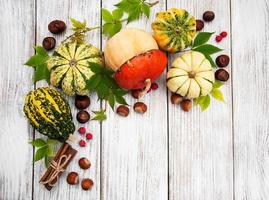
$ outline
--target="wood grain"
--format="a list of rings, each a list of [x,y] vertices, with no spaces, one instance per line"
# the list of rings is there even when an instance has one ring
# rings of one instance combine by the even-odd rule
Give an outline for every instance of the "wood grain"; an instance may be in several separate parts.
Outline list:
[[[167,109],[165,81],[164,76],[158,81],[160,87],[158,90],[150,93],[140,100],[148,105],[148,110],[143,116],[134,112],[132,107],[136,101],[131,96],[127,96],[127,100],[130,105],[130,115],[126,118],[121,117],[116,114],[108,107],[108,120],[103,123],[102,130],[102,160],[101,165],[102,177],[102,199],[117,200],[137,200],[141,199],[154,200],[159,199],[166,200],[168,195],[168,187],[167,182],[168,176],[167,159]],[[151,32],[150,26],[156,12],[165,8],[165,2],[161,0],[158,5],[153,8],[149,21],[143,17],[138,21],[127,26],[131,27],[136,27]],[[102,7],[111,10],[116,8],[112,6],[120,1],[117,0],[102,0]],[[103,49],[105,44],[106,38],[103,41]]]
[[[1,126],[0,133],[0,153],[1,151],[0,161],[1,165],[0,170],[0,199],[9,199],[7,200],[19,199],[26,200],[31,199],[32,183],[32,149],[28,142],[32,136],[32,132],[24,115],[23,111],[24,97],[32,87],[32,83],[31,78],[33,70],[29,67],[23,65],[27,59],[34,51],[32,47],[34,44],[34,21],[35,17],[34,6],[34,1],[28,1],[27,5],[20,1],[8,1],[0,0],[0,11],[1,15],[0,22],[1,26],[0,31],[1,44],[0,53],[0,72],[1,76],[0,83],[0,122]]]
[[[76,128],[77,130],[81,125],[86,127],[87,131],[92,132],[94,139],[86,144],[88,145],[84,148],[79,147],[77,143],[71,146],[79,151],[78,152],[74,159],[70,164],[66,172],[61,177],[56,186],[49,192],[44,189],[39,183],[39,179],[45,170],[42,162],[37,164],[35,167],[34,188],[34,199],[88,199],[86,198],[95,199],[100,199],[100,175],[99,171],[100,167],[100,151],[99,153],[100,145],[100,125],[98,122],[92,121],[84,125],[79,124],[76,120],[76,114],[78,111],[74,105],[74,98],[70,97],[66,97],[70,104]],[[61,1],[48,0],[50,1],[37,1],[37,41],[40,45],[44,37],[52,35],[48,30],[47,27],[50,21],[57,19],[64,20],[67,24],[68,29],[66,32],[58,36],[53,35],[57,40],[57,44],[68,35],[72,33],[69,30],[72,27],[69,21],[69,17],[72,17],[82,21],[86,19],[90,26],[96,26],[100,25],[100,4],[98,0],[94,7],[91,1],[83,0],[73,1],[69,0]],[[75,171],[79,173],[80,179],[90,177],[94,182],[94,186],[90,192],[83,191],[79,185],[73,186],[68,185],[66,181],[66,174],[71,171]],[[89,34],[87,41],[98,47],[100,46],[100,30],[95,30]],[[86,157],[90,160],[92,165],[90,170],[83,170],[78,167],[78,160],[82,157]],[[91,113],[91,110],[100,110],[100,103],[97,103],[97,99],[95,95],[90,95],[92,104],[87,110]],[[86,139],[75,132],[74,135],[78,137],[78,139]],[[46,83],[39,83],[38,86],[44,85]]]
[[[169,104],[169,184],[169,196],[171,200],[176,200],[187,199],[192,200],[196,199],[203,200],[222,200],[233,199],[233,161],[232,114],[231,83],[230,81],[221,88],[225,95],[226,103],[221,103],[211,98],[211,104],[209,109],[202,113],[198,106],[193,108],[189,113],[185,113],[177,106]],[[205,23],[205,29],[202,31],[215,31],[218,33],[223,30],[229,31],[230,27],[230,23],[229,0],[219,2],[217,1],[209,1],[189,0],[187,1],[168,1],[168,9],[173,7],[186,9],[197,18],[201,18],[204,11],[208,10],[212,10],[216,13],[216,17],[214,21],[210,23]],[[230,36],[222,41],[222,43],[217,45],[226,50],[222,53],[230,54]],[[213,38],[211,43],[215,44]],[[172,59],[177,56],[176,54]]]
[[[253,2],[255,1],[232,0],[232,20],[233,18],[232,31],[233,36],[232,39],[233,74],[234,132],[234,142],[235,186],[235,199],[254,200],[269,199],[269,143],[268,139],[269,129],[269,110],[268,106],[269,94],[269,88],[268,84],[269,74],[268,64],[269,52],[268,48],[269,42],[268,26],[269,18],[269,14],[268,1],[264,0]],[[246,13],[252,13],[251,16]]]

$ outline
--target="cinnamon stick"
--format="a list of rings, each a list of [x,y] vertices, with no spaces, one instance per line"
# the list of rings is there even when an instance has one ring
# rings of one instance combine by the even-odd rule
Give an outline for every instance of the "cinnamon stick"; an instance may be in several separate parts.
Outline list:
[[[53,163],[62,164],[60,163],[59,163],[62,156],[66,156],[66,157],[70,156],[69,160],[67,160],[63,167],[62,165],[62,169],[65,170],[74,157],[76,155],[77,151],[71,147],[68,143],[64,143],[61,147],[57,152],[56,155],[53,160],[55,162]],[[50,180],[51,177],[54,172],[55,174],[55,168],[50,165],[46,172],[45,173],[40,180],[41,183]],[[55,178],[52,183],[45,183],[44,185],[49,191],[51,190],[53,186],[61,175],[62,173],[62,171],[60,171],[57,175],[58,178]]]

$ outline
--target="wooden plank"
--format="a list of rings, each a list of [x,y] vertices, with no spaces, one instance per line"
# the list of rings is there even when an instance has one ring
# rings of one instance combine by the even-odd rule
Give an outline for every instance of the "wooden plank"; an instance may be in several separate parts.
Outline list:
[[[0,161],[1,165],[0,170],[0,199],[19,199],[26,200],[31,199],[32,192],[32,149],[28,142],[31,139],[33,130],[29,126],[28,122],[23,113],[24,97],[33,86],[31,79],[33,70],[23,65],[26,61],[34,52],[33,48],[35,35],[34,26],[35,28],[35,20],[34,0],[28,1],[27,4],[22,1],[8,1],[0,0],[0,12],[2,16],[0,19],[1,26],[0,33],[1,42],[0,55],[0,72],[1,76],[0,83],[0,119],[1,123],[0,136]]]
[[[45,171],[44,165],[42,162],[37,164],[35,168],[35,177],[34,182],[35,186],[34,191],[34,199],[85,199],[89,198],[94,199],[100,199],[100,175],[99,171],[100,165],[99,155],[100,141],[100,124],[97,122],[90,122],[85,125],[87,130],[93,133],[94,139],[90,142],[88,142],[86,147],[84,148],[79,147],[76,143],[71,145],[78,150],[78,153],[68,168],[67,172],[64,173],[55,187],[49,192],[43,187],[39,183],[40,178]],[[100,25],[100,3],[98,2],[93,5],[92,1],[83,0],[73,1],[60,1],[49,0],[45,1],[37,1],[37,40],[40,45],[44,37],[53,35],[46,29],[49,22],[55,19],[59,19],[67,22],[68,29],[70,29],[71,25],[69,21],[69,16],[81,20],[87,20],[89,26],[96,26]],[[66,176],[69,171],[74,171],[78,172],[80,179],[90,177],[94,182],[94,186],[91,191],[83,191],[80,185],[72,186],[68,185],[66,181]],[[95,30],[89,34],[87,41],[98,47],[100,46],[100,30]],[[84,171],[78,165],[78,160],[82,157],[88,157],[92,164],[91,169]],[[77,130],[81,125],[76,120],[76,114],[78,111],[74,106],[74,98],[70,97],[66,97],[70,104],[76,128]],[[90,95],[92,104],[87,110],[100,110],[100,103],[97,103],[97,99],[95,95]],[[66,33],[56,36],[57,44],[68,35],[72,32],[68,30]],[[77,133],[73,134],[79,138],[84,138]],[[45,83],[39,83],[38,86],[42,86]]]
[[[269,88],[268,84],[269,74],[268,64],[269,60],[269,52],[268,47],[269,43],[268,26],[269,16],[268,1],[264,0],[258,1],[246,1],[240,0],[238,1],[232,0],[232,31],[233,35],[232,39],[233,49],[232,47],[233,67],[233,87],[234,127],[234,143],[235,187],[235,199],[246,199],[250,200],[259,199],[269,199],[269,186],[268,182],[269,170],[269,159],[268,155],[269,149],[268,137],[269,131],[269,122],[268,118],[269,114],[268,104],[269,94]]]
[[[181,199],[187,199],[192,200],[196,199],[203,200],[225,200],[233,198],[233,152],[232,127],[232,113],[231,82],[230,80],[222,88],[227,103],[221,103],[215,100],[211,99],[211,104],[209,109],[202,113],[198,106],[193,108],[189,113],[184,113],[179,106],[174,106],[169,101],[169,193],[169,197],[174,200]],[[204,11],[209,10],[213,10],[217,16],[212,23],[205,23],[205,27],[204,31],[215,31],[218,33],[223,30],[229,31],[230,28],[229,19],[230,14],[229,9],[229,0],[221,1],[212,1],[187,0],[183,1],[168,1],[168,9],[173,7],[186,9],[196,17],[201,18]],[[226,50],[222,53],[230,54],[230,42],[229,37],[217,45]],[[178,56],[176,54],[172,59]],[[228,69],[232,68],[229,65]]]
[[[109,107],[108,110],[108,120],[103,123],[102,130],[102,158],[101,162],[102,194],[102,199],[117,200],[125,199],[132,200],[146,199],[149,200],[163,200],[167,199],[168,191],[168,186],[167,182],[168,178],[167,157],[167,108],[165,80],[163,75],[159,81],[159,89],[146,95],[141,101],[148,105],[148,111],[144,115],[140,115],[134,112],[132,107],[136,101],[131,96],[127,96],[127,100],[130,105],[130,114],[127,118],[123,118],[114,113]],[[158,5],[153,8],[149,21],[143,17],[139,21],[129,24],[128,27],[136,27],[151,32],[150,26],[156,12],[165,8],[165,1],[161,1]],[[120,1],[117,0],[102,0],[102,7],[111,10],[116,8],[112,6]],[[103,49],[107,39],[103,39]]]

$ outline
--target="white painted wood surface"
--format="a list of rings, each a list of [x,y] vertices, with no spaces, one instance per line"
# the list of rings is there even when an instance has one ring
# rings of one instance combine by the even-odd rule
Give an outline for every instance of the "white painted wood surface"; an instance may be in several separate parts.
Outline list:
[[[169,103],[169,177],[170,191],[169,193],[170,199],[176,200],[187,199],[197,199],[202,200],[215,199],[222,200],[233,199],[233,151],[232,128],[232,110],[231,87],[231,82],[230,80],[221,88],[224,94],[227,103],[221,103],[211,98],[211,104],[208,110],[201,112],[200,108],[196,107],[187,113],[181,112],[179,106],[175,106]],[[230,4],[229,0],[215,1],[206,1],[195,0],[191,1],[168,1],[168,9],[174,7],[184,8],[192,13],[197,19],[201,19],[205,10],[213,10],[216,16],[213,22],[205,23],[205,27],[204,31],[214,32],[219,33],[224,30],[230,32]],[[230,55],[230,38],[229,36],[219,44],[215,44],[226,50],[223,53]],[[214,44],[214,37],[211,42]],[[228,70],[232,67],[229,64]]]
[[[45,36],[51,35],[47,29],[47,24],[54,19],[61,19],[67,22],[70,16],[81,20],[86,19],[91,27],[101,24],[101,7],[112,9],[117,0],[78,0],[74,1],[70,0],[30,0],[26,2],[14,0],[0,0],[0,36],[1,40],[0,57],[0,164],[0,200],[61,199],[146,200],[150,199],[159,200],[269,200],[268,172],[269,168],[268,152],[269,116],[268,102],[269,98],[268,85],[269,72],[268,67],[268,43],[269,35],[267,30],[269,18],[267,0],[254,1],[246,0],[224,0],[220,1],[204,0],[162,0],[153,10],[149,21],[144,18],[127,26],[136,27],[151,31],[150,24],[156,12],[174,7],[184,8],[191,12],[195,17],[200,18],[205,10],[213,10],[216,14],[215,21],[206,24],[204,31],[227,31],[231,34],[219,44],[233,60],[228,68],[232,76],[222,89],[225,95],[226,103],[222,104],[212,99],[210,109],[202,113],[197,106],[186,114],[177,106],[171,105],[165,84],[165,74],[158,80],[159,88],[142,99],[148,106],[148,112],[142,116],[132,111],[127,119],[116,116],[110,108],[108,112],[108,120],[103,123],[91,122],[86,125],[88,131],[93,132],[94,138],[84,149],[79,148],[79,153],[67,169],[77,171],[81,177],[91,177],[95,184],[91,191],[82,191],[79,186],[69,186],[65,180],[67,174],[63,174],[57,186],[50,192],[46,191],[38,182],[45,170],[42,162],[32,166],[33,150],[26,142],[33,137],[40,137],[38,133],[34,134],[23,114],[22,109],[24,95],[34,87],[31,81],[33,70],[22,65],[33,52],[32,46],[36,43],[40,44]],[[99,30],[89,33],[88,41],[102,49],[106,41],[106,37],[102,37]],[[90,158],[93,167],[87,171],[82,171],[77,164],[77,160],[83,156]],[[97,110],[101,107],[95,95],[91,95],[92,104],[88,110]],[[127,100],[131,106],[136,101],[128,95]],[[64,38],[63,34],[55,38],[59,41]],[[72,110],[74,117],[77,111],[73,106]],[[72,98],[69,98],[70,105],[74,105]],[[35,87],[46,85],[42,82]]]
[[[269,67],[268,63],[269,53],[268,47],[269,43],[268,23],[269,21],[269,2],[265,0],[257,1],[259,2],[236,0],[232,1],[232,17],[233,21],[232,26],[232,42],[233,47],[232,51],[233,63],[233,95],[234,129],[234,155],[235,199],[249,199],[253,200],[262,199],[269,199],[269,143],[268,139],[269,129],[269,109],[268,105],[269,95]],[[251,17],[246,13],[252,13]]]

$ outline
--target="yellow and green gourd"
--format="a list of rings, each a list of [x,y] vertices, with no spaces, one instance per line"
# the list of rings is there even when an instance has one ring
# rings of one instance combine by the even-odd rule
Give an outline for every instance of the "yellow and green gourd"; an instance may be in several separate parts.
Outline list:
[[[173,8],[169,10],[157,13],[155,21],[152,23],[153,35],[158,44],[160,48],[164,50],[172,53],[181,51],[185,49],[191,45],[194,38],[196,34],[196,21],[194,17],[189,14],[186,10]]]
[[[73,122],[70,108],[68,103],[59,92],[53,89],[46,87],[42,87],[44,88],[39,88],[32,91],[27,94],[25,98],[24,111],[31,124],[37,131],[51,139],[55,139],[61,142],[63,142],[67,140],[70,134],[73,134],[75,130],[75,127]]]
[[[52,85],[61,88],[66,95],[71,96],[76,94],[81,95],[85,95],[89,92],[86,88],[86,80],[90,79],[93,74],[94,74],[91,70],[89,66],[89,62],[94,63],[103,64],[102,54],[100,50],[92,45],[87,43],[68,42],[60,45],[48,61],[47,65],[50,72],[50,80]]]

